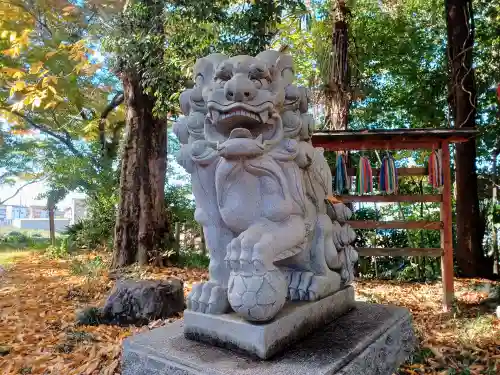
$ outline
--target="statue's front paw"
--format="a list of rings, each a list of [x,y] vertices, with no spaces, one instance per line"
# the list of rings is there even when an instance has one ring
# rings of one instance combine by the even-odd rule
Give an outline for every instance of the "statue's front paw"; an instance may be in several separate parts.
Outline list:
[[[229,312],[230,308],[227,295],[227,288],[221,286],[212,282],[203,283],[194,285],[187,298],[187,308],[192,311],[213,314],[223,314]]]

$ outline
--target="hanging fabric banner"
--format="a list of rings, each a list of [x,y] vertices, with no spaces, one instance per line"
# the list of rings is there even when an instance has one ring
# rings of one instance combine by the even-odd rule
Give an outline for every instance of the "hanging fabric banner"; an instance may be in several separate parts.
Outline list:
[[[357,175],[356,182],[357,193],[361,195],[362,194],[369,193],[373,192],[373,174],[369,159],[366,157],[360,157],[359,166],[357,171]]]
[[[339,154],[337,158],[336,164],[335,185],[335,189],[336,193],[340,195],[349,190],[349,179],[347,174],[347,170],[345,158],[343,155]]]
[[[380,182],[379,187],[381,192],[389,194],[397,193],[398,187],[398,181],[397,170],[395,166],[395,161],[393,157],[388,155],[383,158],[381,167],[380,172],[380,176],[379,180]]]
[[[428,178],[429,184],[431,184],[433,188],[438,188],[442,186],[444,181],[442,162],[442,150],[436,150],[438,151],[433,151],[429,157],[428,166]]]

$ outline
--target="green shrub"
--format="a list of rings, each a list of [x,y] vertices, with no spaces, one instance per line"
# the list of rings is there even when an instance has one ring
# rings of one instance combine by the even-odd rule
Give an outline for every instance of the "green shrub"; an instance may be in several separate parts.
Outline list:
[[[70,267],[70,273],[73,275],[83,276],[90,277],[98,277],[105,268],[105,264],[101,256],[97,256],[90,260],[85,262],[75,259],[71,262]]]
[[[209,257],[206,255],[198,252],[192,251],[181,251],[177,263],[179,267],[194,268],[208,268],[209,264]]]
[[[87,248],[92,249],[101,246],[108,248],[112,247],[113,236],[116,214],[116,204],[117,200],[115,195],[112,194],[107,196],[101,195],[87,201],[87,216],[83,219],[73,225],[68,227],[64,233],[68,236],[68,239],[74,247]]]
[[[4,242],[17,243],[26,243],[29,241],[29,237],[25,234],[17,231],[12,231],[3,236],[3,240]]]
[[[51,245],[46,248],[45,253],[49,258],[53,259],[57,259],[66,257],[68,254],[67,250],[63,247],[61,246],[57,246]]]

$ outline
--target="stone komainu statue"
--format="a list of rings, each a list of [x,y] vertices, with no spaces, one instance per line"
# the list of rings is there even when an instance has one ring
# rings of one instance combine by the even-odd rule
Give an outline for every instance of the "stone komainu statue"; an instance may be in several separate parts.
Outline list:
[[[294,301],[314,301],[332,294],[353,280],[353,265],[358,255],[351,245],[356,234],[349,226],[340,224],[349,219],[351,211],[342,204],[328,205],[326,197],[332,194],[332,176],[321,149],[314,148],[310,140],[313,129],[313,119],[308,113],[308,91],[293,84],[295,74],[291,56],[274,51],[265,51],[255,57],[245,56],[226,57],[220,54],[213,54],[198,60],[194,68],[194,87],[183,92],[179,98],[184,116],[175,124],[174,131],[182,145],[177,161],[191,174],[196,205],[195,218],[203,227],[207,246],[210,252],[210,281],[194,286],[188,298],[188,309],[208,314],[223,314],[233,310],[247,320],[264,321],[272,319],[280,310],[287,299]]]

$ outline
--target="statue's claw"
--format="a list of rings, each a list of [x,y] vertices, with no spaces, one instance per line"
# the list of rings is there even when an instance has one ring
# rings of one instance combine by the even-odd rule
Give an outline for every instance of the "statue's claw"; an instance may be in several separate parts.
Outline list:
[[[245,232],[238,237],[233,239],[229,245],[228,244],[225,260],[233,271],[240,271],[254,273],[258,273],[263,272],[273,267],[272,264],[273,255],[269,253],[268,239],[269,235],[265,233],[263,234],[252,232],[249,233]]]
[[[340,287],[340,278],[337,274],[332,272],[332,274],[327,276],[322,276],[314,275],[314,273],[306,271],[289,271],[286,275],[288,282],[288,299],[294,301],[314,301],[324,297],[332,293]]]
[[[208,282],[206,283],[194,285],[192,290],[187,299],[187,305],[188,309],[193,311],[212,314],[223,314],[229,311],[230,308],[227,295],[227,289],[213,282]]]

